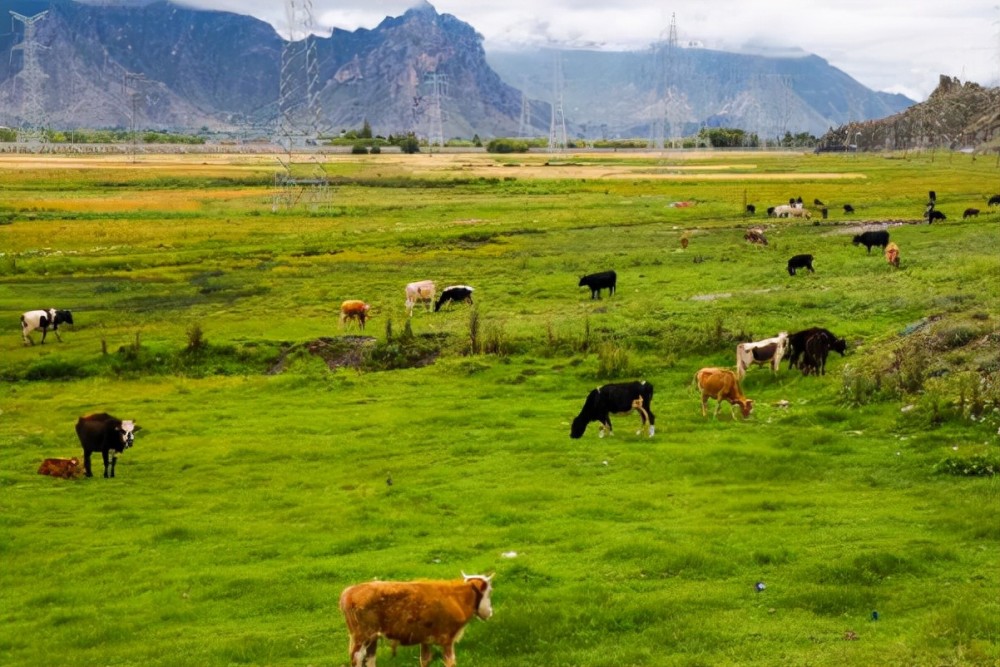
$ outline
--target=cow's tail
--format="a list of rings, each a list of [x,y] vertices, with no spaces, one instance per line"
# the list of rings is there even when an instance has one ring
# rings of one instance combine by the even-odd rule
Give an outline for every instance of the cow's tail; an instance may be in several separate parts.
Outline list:
[[[742,344],[738,344],[736,352],[736,368],[737,378],[741,379],[745,376],[748,365],[747,356],[751,354]]]

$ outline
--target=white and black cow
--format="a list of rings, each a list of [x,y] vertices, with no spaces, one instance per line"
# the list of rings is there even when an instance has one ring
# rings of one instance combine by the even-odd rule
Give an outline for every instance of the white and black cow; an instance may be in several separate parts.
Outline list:
[[[471,305],[473,303],[472,296],[473,288],[467,285],[453,285],[445,288],[441,293],[435,305],[434,312],[438,312],[442,306],[449,302],[453,302],[458,303],[463,302]]]
[[[626,414],[638,409],[642,422],[637,434],[641,434],[648,422],[648,437],[653,437],[655,430],[655,417],[650,407],[653,394],[653,385],[642,380],[626,383],[609,384],[596,388],[590,392],[580,413],[572,422],[570,436],[575,439],[582,437],[589,423],[595,421],[600,423],[600,437],[604,437],[605,433],[612,434],[611,413]]]
[[[37,329],[42,329],[41,343],[43,344],[48,330],[50,326],[57,338],[61,343],[61,338],[58,332],[58,325],[63,323],[73,325],[73,320],[71,310],[46,309],[48,310],[34,310],[23,313],[21,317],[22,335],[25,345],[34,343],[28,334]]]
[[[91,454],[99,451],[102,455],[104,466],[104,478],[115,478],[115,468],[118,455],[133,446],[134,435],[140,428],[131,420],[120,420],[106,413],[98,413],[80,417],[76,425],[76,431],[84,451],[85,476],[92,477]],[[109,472],[109,457],[110,459],[110,475]]]
[[[607,288],[610,296],[614,294],[616,290],[617,276],[614,270],[607,271],[582,276],[577,286],[581,287],[585,286],[590,288],[592,294],[591,299],[600,299],[600,290]]]
[[[773,374],[779,370],[781,358],[787,353],[788,345],[788,332],[780,332],[777,336],[754,342],[741,342],[736,346],[737,376],[741,380],[745,375],[748,368],[754,365],[770,365]]]

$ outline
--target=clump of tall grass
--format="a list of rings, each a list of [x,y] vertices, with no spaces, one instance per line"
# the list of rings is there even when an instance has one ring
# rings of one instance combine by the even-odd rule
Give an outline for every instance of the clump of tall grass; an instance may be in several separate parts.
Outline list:
[[[615,340],[605,340],[600,343],[597,350],[598,362],[598,377],[605,379],[621,378],[628,375],[632,369],[630,354],[627,347]]]

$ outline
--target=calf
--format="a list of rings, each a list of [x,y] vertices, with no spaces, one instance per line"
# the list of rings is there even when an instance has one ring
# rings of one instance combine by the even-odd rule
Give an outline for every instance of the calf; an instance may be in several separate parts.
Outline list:
[[[854,207],[850,204],[844,204],[843,206],[843,210],[845,214],[852,214],[855,212]]]
[[[788,260],[787,267],[789,275],[794,276],[796,275],[796,270],[805,268],[814,273],[814,270],[812,265],[813,257],[811,254],[800,254],[794,256]]]
[[[963,213],[963,219],[966,219],[970,217],[978,217],[979,213],[980,213],[979,209],[973,208],[967,208]]]
[[[609,290],[609,297],[615,293],[617,277],[615,271],[612,270],[603,272],[586,275],[581,278],[578,285],[580,287],[586,286],[590,288],[592,294],[591,299],[600,299],[600,290],[606,288]]]
[[[91,453],[101,451],[104,466],[104,478],[115,478],[115,468],[118,455],[133,446],[134,435],[140,428],[131,420],[120,420],[106,413],[98,413],[80,417],[76,425],[76,432],[83,448],[84,453],[85,475],[92,478]],[[110,475],[109,472],[109,455],[110,457]]]
[[[731,417],[735,418],[733,407],[739,404],[744,418],[748,417],[753,409],[753,401],[745,397],[740,388],[738,378],[732,370],[712,367],[700,369],[695,376],[695,381],[701,394],[702,415],[707,417],[707,400],[712,397],[718,401],[714,416],[716,420],[723,400],[730,402]]]
[[[340,321],[342,327],[348,319],[353,319],[357,321],[361,330],[364,330],[366,320],[369,316],[371,306],[363,301],[359,300],[346,300],[341,304]]]
[[[458,303],[463,302],[471,305],[473,303],[472,296],[473,288],[466,285],[455,285],[444,288],[434,308],[437,313],[445,303],[451,302]]]
[[[595,421],[600,423],[599,437],[613,434],[610,413],[629,414],[634,408],[640,412],[641,425],[637,435],[642,433],[648,422],[648,436],[653,437],[655,430],[655,417],[650,408],[653,395],[653,385],[644,381],[626,383],[608,384],[595,389],[590,392],[580,413],[572,422],[570,437],[576,439],[582,437],[589,423]]]
[[[928,212],[928,223],[931,224],[936,220],[943,221],[947,219],[946,215],[942,212],[935,209],[933,209]]]
[[[855,245],[864,245],[866,248],[869,255],[872,247],[876,246],[884,248],[889,244],[889,232],[884,230],[871,230],[854,236],[852,243]]]
[[[436,286],[433,280],[424,280],[407,284],[405,288],[406,299],[405,304],[408,316],[412,317],[412,313],[413,309],[417,303],[425,303],[428,311],[430,310],[430,305],[434,301]]]
[[[79,459],[74,457],[69,459],[61,458],[48,458],[44,460],[38,470],[38,474],[48,475],[61,478],[70,479],[80,477],[83,471],[79,464]]]
[[[748,368],[753,365],[770,365],[772,373],[777,373],[780,366],[780,362],[787,350],[788,344],[788,332],[780,332],[776,337],[754,342],[739,343],[736,349],[737,365],[737,373],[739,380],[744,377]]]
[[[398,582],[373,581],[348,587],[340,596],[339,606],[344,615],[350,637],[349,654],[352,667],[375,666],[375,656],[379,637],[386,638],[392,645],[394,655],[396,645],[420,645],[420,666],[427,667],[431,660],[431,645],[441,646],[444,667],[453,667],[456,663],[454,645],[461,637],[467,624],[475,616],[487,621],[492,615],[491,596],[491,576],[463,574],[462,580]]]
[[[808,329],[799,331],[788,336],[788,354],[789,368],[794,368],[798,367],[800,358],[806,351],[806,344],[809,338],[814,334],[821,332],[829,336],[831,348],[844,356],[846,349],[846,340],[838,338],[833,333],[826,329],[817,327],[813,327]]]
[[[61,338],[58,332],[58,325],[64,323],[72,325],[73,321],[71,310],[47,309],[49,310],[34,310],[23,313],[21,317],[22,335],[25,345],[33,345],[33,341],[28,334],[37,329],[42,329],[41,343],[43,344],[49,327],[50,326],[60,343]]]
[[[888,263],[895,268],[899,268],[899,249],[896,243],[889,243],[885,250],[885,256],[887,263]]]

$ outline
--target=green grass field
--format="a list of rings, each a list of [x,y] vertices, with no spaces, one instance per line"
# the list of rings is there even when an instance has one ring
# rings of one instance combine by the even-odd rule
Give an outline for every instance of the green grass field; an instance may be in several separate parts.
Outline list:
[[[472,622],[457,650],[459,664],[489,667],[677,665],[995,665],[1000,663],[1000,383],[1000,209],[985,205],[1000,189],[1000,169],[988,159],[937,153],[883,156],[771,154],[655,155],[597,153],[576,155],[333,156],[324,166],[333,184],[330,206],[272,210],[273,162],[244,155],[163,164],[24,157],[0,167],[0,532],[0,665],[9,666],[347,665],[348,637],[336,600],[345,586],[370,579],[453,578],[464,572],[496,572],[493,619]],[[848,340],[847,356],[831,355],[825,377],[752,368],[742,386],[757,405],[750,419],[703,419],[692,376],[702,366],[733,366],[735,343],[814,326],[828,327]],[[68,480],[36,475],[41,459],[81,455],[73,426],[80,415],[102,410],[143,427],[109,479]],[[619,379],[645,379],[655,386],[656,437],[638,437],[636,415],[614,417],[615,435],[600,440],[594,423],[580,441],[568,438],[569,425],[592,387]],[[405,316],[403,286],[419,279],[474,285],[476,304]],[[26,309],[72,308],[76,324],[34,346],[22,345],[18,317]],[[888,230],[902,251],[899,271],[850,242],[862,222],[907,221]],[[762,210],[797,196],[830,204],[830,219],[782,220],[743,216],[745,202]],[[338,326],[340,301],[357,298],[374,304],[364,349],[355,349],[357,330]],[[582,274],[614,268],[619,292],[595,302],[577,283]],[[362,355],[362,366],[332,369],[308,347]],[[381,648],[381,665],[416,665],[417,648]],[[814,254],[816,274],[787,275],[785,262],[798,252]],[[949,220],[929,226],[919,222],[930,189]],[[742,239],[747,225],[765,225],[769,247],[752,247]]]

